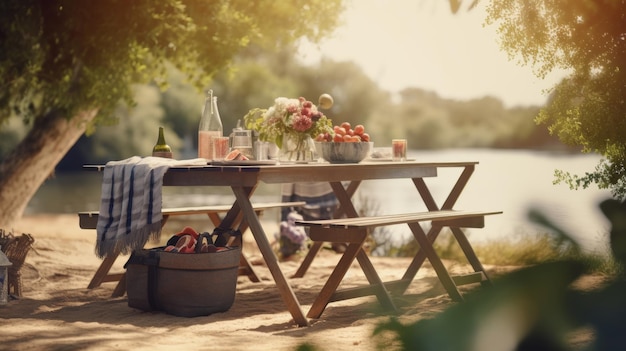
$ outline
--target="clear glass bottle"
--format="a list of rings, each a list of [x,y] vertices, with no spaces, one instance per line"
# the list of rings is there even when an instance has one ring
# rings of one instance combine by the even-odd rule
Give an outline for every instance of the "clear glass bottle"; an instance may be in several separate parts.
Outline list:
[[[159,127],[159,131],[158,138],[157,142],[153,148],[152,155],[152,156],[157,157],[172,158],[173,156],[170,146],[166,143],[164,136],[164,129],[163,127]]]
[[[217,105],[217,97],[213,96],[213,91],[209,89],[204,105],[198,131],[198,158],[212,159],[213,154],[212,149],[212,138],[217,137],[223,137],[223,127],[219,112]]]

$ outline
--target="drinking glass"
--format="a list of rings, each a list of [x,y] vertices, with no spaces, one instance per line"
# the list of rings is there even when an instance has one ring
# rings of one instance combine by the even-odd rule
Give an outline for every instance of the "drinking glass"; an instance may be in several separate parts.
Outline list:
[[[211,138],[212,148],[212,159],[217,160],[223,160],[229,152],[229,142],[230,138],[226,136],[227,137],[215,137]]]
[[[395,161],[406,161],[407,141],[406,139],[392,139],[392,160]]]

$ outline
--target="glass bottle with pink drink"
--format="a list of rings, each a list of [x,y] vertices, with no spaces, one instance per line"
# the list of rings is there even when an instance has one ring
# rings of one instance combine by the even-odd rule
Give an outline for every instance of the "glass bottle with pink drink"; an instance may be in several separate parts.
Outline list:
[[[213,155],[211,138],[223,136],[223,127],[217,105],[217,97],[213,95],[213,91],[209,89],[204,105],[198,131],[198,157],[211,160]]]

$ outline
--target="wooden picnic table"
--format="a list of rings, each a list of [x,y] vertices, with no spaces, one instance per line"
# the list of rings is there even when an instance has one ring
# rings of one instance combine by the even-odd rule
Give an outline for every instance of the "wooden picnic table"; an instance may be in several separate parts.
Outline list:
[[[437,211],[443,209],[452,209],[479,162],[429,162],[407,161],[404,162],[362,162],[358,164],[300,163],[268,165],[219,165],[170,167],[163,177],[163,186],[183,186],[230,187],[235,197],[232,207],[222,219],[221,228],[229,228],[236,220],[238,216],[242,214],[254,238],[284,302],[295,323],[300,326],[308,326],[309,322],[302,309],[299,301],[282,269],[250,200],[257,186],[262,183],[271,184],[307,182],[329,182],[340,204],[336,214],[348,217],[358,217],[352,198],[362,181],[381,179],[411,179],[417,190],[415,199],[423,201],[429,211]],[[456,168],[460,170],[460,175],[443,204],[437,205],[424,179],[437,176],[438,170],[443,168]],[[365,253],[361,249],[359,263],[364,264],[369,262]],[[307,267],[317,252],[316,250],[305,260]]]

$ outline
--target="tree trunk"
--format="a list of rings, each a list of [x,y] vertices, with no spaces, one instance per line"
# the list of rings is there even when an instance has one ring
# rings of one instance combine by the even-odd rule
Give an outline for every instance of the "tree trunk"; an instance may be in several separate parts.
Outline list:
[[[51,112],[42,118],[36,119],[33,126],[27,135],[15,149],[0,164],[0,228],[5,228],[10,230],[16,221],[21,218],[27,205],[38,189],[54,170],[59,162],[85,131],[87,124],[96,116],[98,109],[83,111],[73,118],[69,119],[57,112]]]

